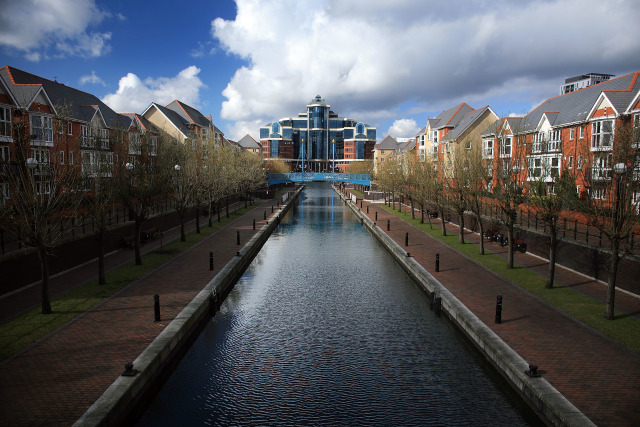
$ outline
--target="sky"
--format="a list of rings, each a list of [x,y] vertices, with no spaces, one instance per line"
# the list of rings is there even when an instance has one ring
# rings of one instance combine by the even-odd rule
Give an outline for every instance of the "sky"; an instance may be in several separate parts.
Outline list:
[[[378,141],[389,135],[399,138],[414,136],[430,118],[464,101],[476,109],[488,105],[500,116],[525,114],[546,99],[556,96],[565,78],[591,72],[621,75],[640,70],[640,0],[188,0],[181,2],[159,0],[0,0],[0,66],[9,65],[93,94],[119,113],[141,113],[153,102],[165,105],[177,99],[212,117],[215,125],[230,139],[237,140],[248,134],[258,140],[260,126],[282,118],[297,116],[316,95],[320,95],[340,117],[348,117],[376,127]]]

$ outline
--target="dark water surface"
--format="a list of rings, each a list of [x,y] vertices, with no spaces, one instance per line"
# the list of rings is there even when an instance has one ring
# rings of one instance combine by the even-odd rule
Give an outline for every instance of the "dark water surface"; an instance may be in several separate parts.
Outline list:
[[[142,417],[139,425],[389,425],[527,425],[531,422],[529,412],[447,320],[434,316],[427,298],[348,210],[328,185],[312,184],[306,187],[298,203],[287,216],[226,300],[217,316],[209,323]]]

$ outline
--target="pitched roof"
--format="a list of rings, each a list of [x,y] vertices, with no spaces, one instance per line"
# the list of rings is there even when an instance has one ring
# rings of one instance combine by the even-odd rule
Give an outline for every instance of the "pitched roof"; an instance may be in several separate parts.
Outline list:
[[[152,123],[145,117],[137,113],[120,113],[124,116],[131,119],[132,123],[134,120],[140,128],[146,132],[159,132],[159,128]]]
[[[263,147],[257,142],[248,134],[247,134],[237,142],[238,145],[244,149],[255,149]]]
[[[43,93],[45,97],[49,99],[52,105],[56,109],[58,114],[68,115],[72,119],[82,122],[90,122],[99,111],[107,127],[112,128],[126,128],[129,122],[123,117],[110,108],[94,95],[73,88],[60,83],[43,78],[9,66],[0,68],[0,75],[20,108],[28,108],[38,94]]]
[[[442,112],[437,116],[433,119],[429,119],[428,122],[432,130],[445,128],[446,127],[455,127],[457,123],[461,120],[464,115],[475,110],[472,107],[465,103],[461,103]]]
[[[174,100],[164,108],[166,108],[173,111],[182,117],[186,122],[191,124],[195,124],[202,127],[209,127],[213,124],[210,118],[205,116],[196,109],[178,100]]]
[[[169,122],[186,138],[188,138],[191,132],[187,125],[188,122],[180,115],[176,112],[172,110],[153,102],[143,113],[143,117],[150,109],[155,108],[166,117]]]
[[[397,148],[398,147],[398,143],[396,139],[389,135],[386,138],[374,147],[376,149],[389,149],[393,150]]]
[[[450,141],[454,141],[462,135],[467,130],[479,119],[488,111],[493,113],[489,106],[486,106],[469,112],[462,116],[455,127],[445,135],[441,142]]]
[[[516,133],[527,133],[536,131],[544,112],[557,112],[553,126],[564,126],[586,120],[590,111],[601,94],[605,94],[616,110],[620,113],[625,111],[631,101],[640,89],[639,72],[635,72],[591,86],[546,100],[530,112],[524,116],[517,129],[511,129]]]

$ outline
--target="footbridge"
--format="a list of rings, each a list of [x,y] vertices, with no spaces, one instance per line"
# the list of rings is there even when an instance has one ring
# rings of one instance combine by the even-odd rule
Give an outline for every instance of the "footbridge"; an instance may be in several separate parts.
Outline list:
[[[337,182],[352,183],[361,185],[370,186],[371,182],[371,177],[367,174],[332,173],[318,172],[299,172],[297,173],[272,173],[268,174],[268,181],[269,185],[293,182],[303,182],[320,181]]]

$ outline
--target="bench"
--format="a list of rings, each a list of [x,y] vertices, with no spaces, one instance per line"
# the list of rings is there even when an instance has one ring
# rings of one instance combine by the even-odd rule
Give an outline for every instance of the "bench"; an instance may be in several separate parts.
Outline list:
[[[149,240],[155,239],[156,235],[159,231],[157,227],[152,227],[148,229],[141,232],[141,241],[145,242]]]
[[[494,230],[487,230],[483,232],[483,237],[487,238],[488,241],[493,242],[497,241],[497,238],[499,234],[498,231]]]

